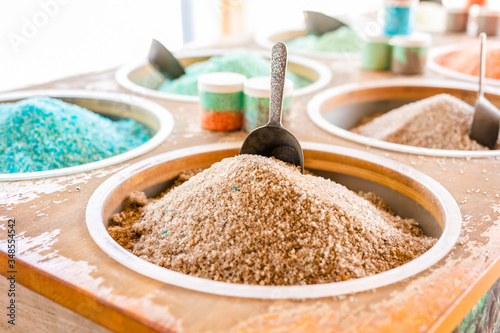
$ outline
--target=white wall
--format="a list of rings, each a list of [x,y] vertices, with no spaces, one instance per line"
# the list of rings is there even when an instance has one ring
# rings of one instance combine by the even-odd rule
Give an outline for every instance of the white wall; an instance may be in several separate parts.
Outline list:
[[[30,0],[14,1],[0,0],[0,90],[7,90],[86,72],[107,69],[138,58],[143,58],[147,53],[152,37],[157,38],[173,50],[182,47],[182,37],[180,17],[180,0]]]

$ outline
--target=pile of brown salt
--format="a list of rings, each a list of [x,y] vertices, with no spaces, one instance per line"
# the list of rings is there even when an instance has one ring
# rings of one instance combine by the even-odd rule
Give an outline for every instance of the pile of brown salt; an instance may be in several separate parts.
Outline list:
[[[379,197],[371,193],[358,195],[345,187],[330,180],[311,175],[304,175],[295,167],[275,159],[254,155],[239,155],[222,161],[195,175],[181,175],[177,186],[158,199],[147,200],[143,193],[134,193],[130,198],[131,203],[125,211],[112,217],[113,226],[108,229],[114,239],[137,256],[163,267],[194,276],[226,282],[267,285],[299,285],[334,282],[376,274],[399,266],[421,255],[435,243],[436,239],[425,236],[415,220],[395,216]]]
[[[350,130],[358,134],[389,142],[419,147],[439,149],[462,150],[489,150],[469,137],[469,134],[474,113],[474,107],[448,94],[439,94],[401,107],[388,112]]]

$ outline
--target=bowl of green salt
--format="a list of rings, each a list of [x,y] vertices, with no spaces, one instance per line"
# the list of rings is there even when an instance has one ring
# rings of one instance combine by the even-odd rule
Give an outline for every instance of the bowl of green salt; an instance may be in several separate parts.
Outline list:
[[[5,93],[0,98],[0,131],[3,137],[0,146],[0,155],[3,162],[0,168],[0,180],[10,180],[31,179],[66,175],[101,168],[122,162],[141,155],[155,148],[165,140],[173,128],[173,118],[169,112],[161,106],[145,99],[125,94],[76,90],[34,90]]]
[[[255,35],[255,40],[258,45],[270,49],[278,41],[284,42],[287,46],[290,53],[302,56],[312,57],[320,59],[341,60],[360,59],[363,42],[359,34],[352,28],[345,26],[319,36],[307,33],[304,29],[292,29],[269,32],[260,32]]]
[[[174,54],[186,71],[185,75],[173,80],[167,79],[145,60],[123,66],[116,73],[115,77],[120,85],[142,96],[148,96],[183,102],[199,102],[197,86],[197,77],[202,74],[214,72],[234,72],[244,75],[248,78],[270,75],[270,52],[240,49],[229,50],[221,49],[209,49],[207,50],[196,50],[179,52]],[[294,82],[294,95],[299,96],[314,92],[326,86],[331,80],[331,72],[329,68],[316,61],[296,56],[290,56],[288,60],[288,67],[287,78]]]

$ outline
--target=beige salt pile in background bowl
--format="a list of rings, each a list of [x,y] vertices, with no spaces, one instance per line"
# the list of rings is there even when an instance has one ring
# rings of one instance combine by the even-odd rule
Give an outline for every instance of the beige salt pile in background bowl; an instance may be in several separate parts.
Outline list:
[[[477,85],[463,82],[422,78],[412,79],[393,79],[343,85],[332,88],[316,95],[308,104],[308,113],[312,121],[319,127],[330,133],[367,146],[420,155],[466,157],[495,157],[500,155],[499,147],[491,150],[471,139],[469,135],[474,113],[474,107],[477,97]],[[496,106],[500,106],[500,95],[496,89],[485,87],[485,96]]]
[[[372,119],[368,119],[351,130],[354,133],[389,142],[425,148],[459,150],[487,150],[489,149],[469,137],[470,130],[474,113],[474,107],[457,98],[447,94],[440,94],[405,105],[390,111]]]

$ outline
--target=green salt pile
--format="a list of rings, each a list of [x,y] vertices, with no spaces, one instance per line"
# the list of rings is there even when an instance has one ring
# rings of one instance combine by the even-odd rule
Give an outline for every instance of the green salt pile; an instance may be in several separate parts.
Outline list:
[[[0,143],[0,173],[34,172],[69,167],[101,160],[126,152],[144,143],[151,137],[147,127],[131,119],[113,121],[81,107],[48,97],[33,97],[13,103],[0,103],[0,132],[2,136]]]
[[[170,93],[196,96],[198,94],[197,81],[199,75],[214,72],[233,72],[242,74],[249,78],[260,76],[270,76],[270,61],[258,53],[247,50],[237,49],[220,56],[215,56],[205,61],[195,63],[185,68],[186,74],[174,80],[166,80],[159,86],[157,90]],[[313,82],[296,74],[288,71],[286,75],[288,79],[293,80],[295,89],[303,88]]]
[[[312,51],[319,52],[360,52],[362,47],[362,42],[357,32],[350,28],[345,26],[343,26],[335,30],[328,32],[320,36],[314,35],[309,35],[296,38],[287,42],[287,46],[291,49]]]

